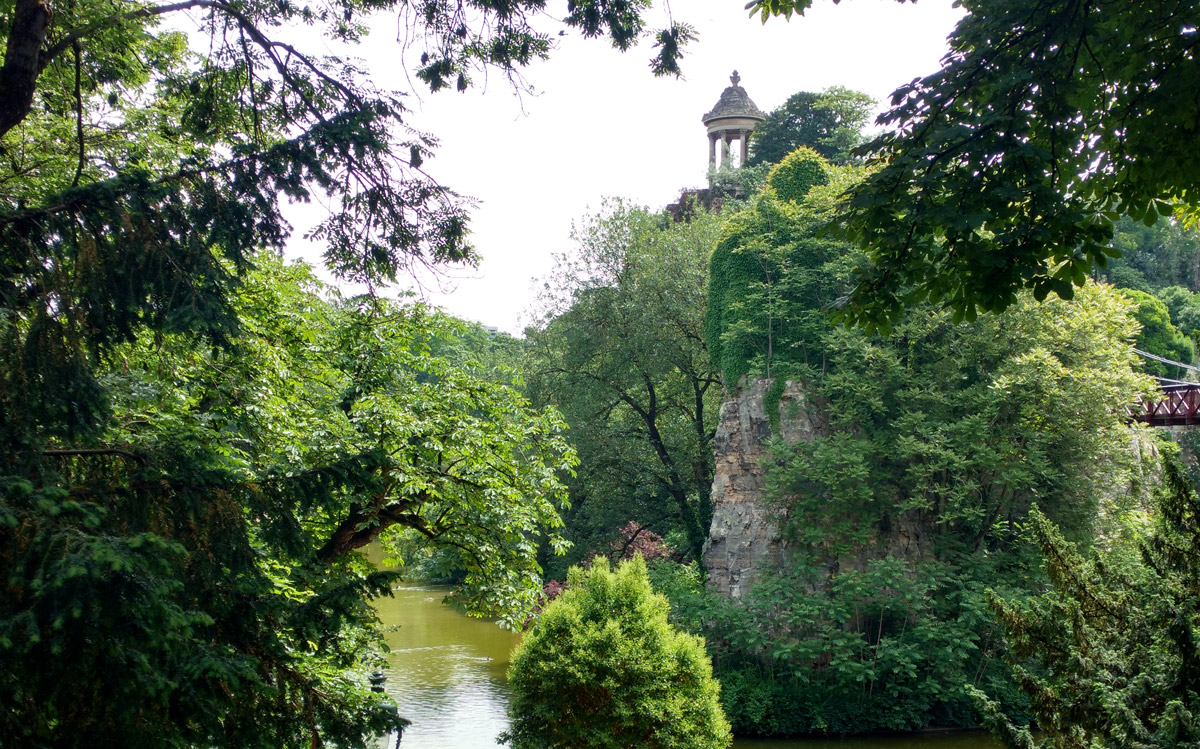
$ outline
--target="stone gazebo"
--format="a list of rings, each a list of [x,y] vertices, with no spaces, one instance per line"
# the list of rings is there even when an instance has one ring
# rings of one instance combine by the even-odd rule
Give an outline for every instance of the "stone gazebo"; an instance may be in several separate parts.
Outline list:
[[[744,166],[748,158],[749,133],[760,123],[766,119],[766,115],[755,105],[746,92],[740,85],[740,76],[735,69],[730,78],[731,86],[725,88],[713,109],[701,119],[707,127],[709,142],[709,168],[717,168],[729,164],[731,145],[735,142],[739,143],[738,166]],[[718,143],[720,143],[720,155],[718,159]]]

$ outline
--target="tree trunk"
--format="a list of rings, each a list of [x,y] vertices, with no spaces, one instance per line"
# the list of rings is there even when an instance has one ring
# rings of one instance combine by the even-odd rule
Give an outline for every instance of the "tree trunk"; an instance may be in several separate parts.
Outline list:
[[[6,52],[3,66],[0,70],[0,137],[24,120],[31,111],[36,84],[39,73],[39,60],[41,51],[53,13],[43,0],[16,0],[12,24],[7,42]]]

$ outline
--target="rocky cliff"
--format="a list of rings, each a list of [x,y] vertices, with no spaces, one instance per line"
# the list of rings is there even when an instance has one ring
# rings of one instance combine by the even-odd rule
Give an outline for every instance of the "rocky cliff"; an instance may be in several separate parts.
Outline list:
[[[822,408],[808,399],[801,383],[786,382],[776,407],[769,406],[772,379],[753,379],[745,382],[721,406],[714,444],[715,468],[712,490],[713,520],[703,553],[710,590],[735,599],[743,597],[763,572],[787,561],[788,549],[765,497],[765,476],[771,439],[779,438],[790,444],[829,435]],[[1132,433],[1128,456],[1114,456],[1113,464],[1125,466],[1098,482],[1099,502],[1097,518],[1132,507],[1149,508],[1149,489],[1160,482],[1156,445],[1149,433]],[[915,561],[932,559],[935,530],[929,518],[901,513],[877,529],[873,543],[852,552],[823,558],[830,574],[864,567],[873,559],[889,557]]]
[[[766,505],[764,494],[764,461],[768,453],[768,444],[774,435],[792,443],[801,440],[809,441],[827,431],[818,410],[809,403],[801,386],[792,382],[786,383],[777,405],[777,420],[768,413],[767,396],[773,384],[771,379],[755,379],[747,382],[722,403],[714,444],[715,468],[712,492],[713,520],[704,551],[704,562],[708,572],[710,590],[738,599],[749,590],[759,572],[784,560],[786,546]],[[773,434],[771,421],[779,425],[780,435]]]

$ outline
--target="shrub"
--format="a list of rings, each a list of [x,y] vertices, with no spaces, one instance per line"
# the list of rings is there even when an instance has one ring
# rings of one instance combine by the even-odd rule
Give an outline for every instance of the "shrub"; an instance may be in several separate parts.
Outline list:
[[[634,521],[630,521],[619,531],[620,538],[610,545],[611,551],[616,553],[618,560],[629,560],[639,555],[647,562],[670,558],[678,554],[665,539],[660,535],[648,530]]]
[[[501,739],[517,749],[624,749],[635,746],[650,749],[722,749],[732,744],[730,728],[720,707],[719,692],[702,639],[676,630],[667,621],[667,598],[652,591],[644,561],[639,555],[611,570],[606,559],[597,558],[589,570],[573,566],[568,574],[568,589],[547,606],[538,622],[515,651],[509,675],[513,696],[510,708],[511,728]]]
[[[780,198],[791,201],[801,201],[814,186],[827,184],[829,180],[829,163],[812,149],[801,147],[793,151],[771,170],[767,178],[768,185],[774,189]]]

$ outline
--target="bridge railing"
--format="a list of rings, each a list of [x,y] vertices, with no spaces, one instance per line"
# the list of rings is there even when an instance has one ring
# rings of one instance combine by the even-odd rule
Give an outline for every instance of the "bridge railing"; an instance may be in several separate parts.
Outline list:
[[[1132,419],[1154,426],[1172,426],[1200,424],[1200,382],[1186,384],[1163,384],[1160,389],[1161,395],[1158,399],[1144,399],[1131,413]]]

